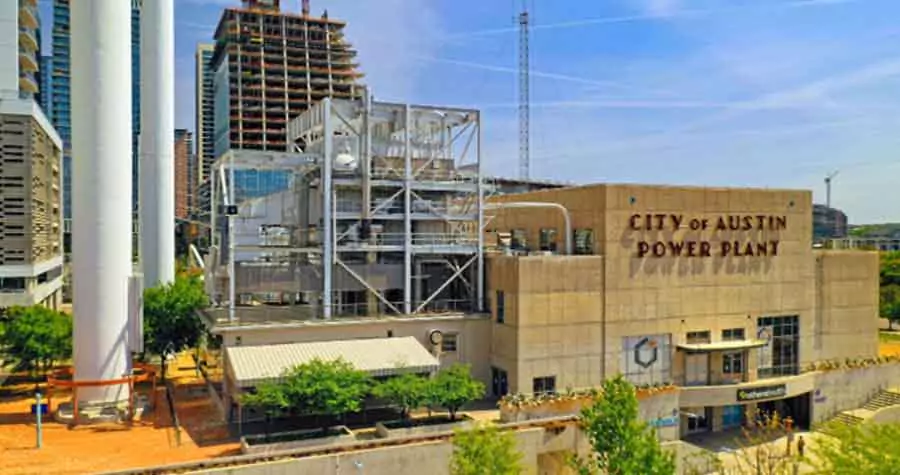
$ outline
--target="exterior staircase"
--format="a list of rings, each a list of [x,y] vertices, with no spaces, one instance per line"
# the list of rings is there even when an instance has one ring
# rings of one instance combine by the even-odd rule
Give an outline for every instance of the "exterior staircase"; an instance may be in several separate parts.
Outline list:
[[[844,411],[837,414],[832,418],[821,425],[817,430],[825,434],[834,435],[837,429],[843,427],[851,427],[861,424],[872,417],[877,410],[896,405],[900,405],[900,390],[882,390],[859,409]]]
[[[875,397],[864,405],[863,408],[874,412],[883,408],[895,405],[900,405],[900,392],[888,391],[880,391]]]

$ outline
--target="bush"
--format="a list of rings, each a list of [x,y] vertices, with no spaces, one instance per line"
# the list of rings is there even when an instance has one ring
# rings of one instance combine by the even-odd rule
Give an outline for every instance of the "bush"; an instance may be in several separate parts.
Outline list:
[[[41,306],[36,305],[28,307],[13,307],[8,310],[0,332],[0,347],[5,358],[14,364],[15,370],[42,371],[49,370],[56,362],[72,358],[72,321],[69,315]]]
[[[390,378],[377,385],[373,390],[373,395],[378,398],[383,400],[400,409],[402,418],[408,420],[410,412],[424,405],[427,397],[430,380],[414,374],[407,373],[402,375]]]
[[[455,420],[457,411],[466,404],[484,397],[485,385],[471,377],[469,365],[457,364],[447,369],[439,371],[437,375],[429,382],[428,401],[431,405],[445,408],[449,412],[451,420]]]

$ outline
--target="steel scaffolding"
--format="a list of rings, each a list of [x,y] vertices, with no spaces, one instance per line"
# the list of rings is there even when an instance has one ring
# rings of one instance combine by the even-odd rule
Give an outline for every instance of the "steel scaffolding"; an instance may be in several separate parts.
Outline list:
[[[210,294],[221,307],[216,319],[221,322],[244,323],[352,316],[401,315],[482,311],[484,304],[483,222],[485,189],[480,170],[480,115],[478,110],[378,102],[325,99],[289,123],[288,134],[291,149],[285,152],[229,151],[214,164],[216,179],[212,181],[211,223],[215,235],[207,269]]]

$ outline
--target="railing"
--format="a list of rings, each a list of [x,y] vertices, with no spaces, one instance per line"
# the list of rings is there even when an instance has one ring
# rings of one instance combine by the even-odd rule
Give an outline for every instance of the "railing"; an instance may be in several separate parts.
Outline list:
[[[417,246],[472,246],[477,245],[478,239],[478,235],[467,235],[440,233],[414,233],[408,237],[412,245]],[[407,235],[400,233],[378,233],[373,236],[374,241],[374,245],[387,246],[403,246],[407,241]],[[359,242],[361,245],[370,241]]]
[[[235,321],[229,322],[229,311],[228,306],[204,310],[205,317],[218,325],[277,325],[313,321],[322,319],[323,307],[317,304],[279,305],[266,304],[262,302],[273,300],[260,296],[252,300],[256,301],[257,305],[241,305],[235,307]],[[390,306],[377,299],[373,308],[367,302],[355,303],[336,303],[332,305],[332,314],[334,319],[368,317],[402,316],[390,308],[403,309],[403,301],[389,301]],[[472,312],[477,310],[471,299],[434,299],[415,315],[455,314]],[[419,303],[413,302],[413,309],[417,308]]]
[[[462,211],[459,206],[449,206],[443,202],[428,200],[412,200],[411,213],[442,215],[452,213],[458,213]],[[386,199],[374,199],[370,209],[377,215],[387,215],[402,214],[404,211],[403,203],[399,200],[393,200],[389,203],[385,203]],[[338,199],[335,204],[337,212],[361,213],[363,209],[363,204],[360,200]]]

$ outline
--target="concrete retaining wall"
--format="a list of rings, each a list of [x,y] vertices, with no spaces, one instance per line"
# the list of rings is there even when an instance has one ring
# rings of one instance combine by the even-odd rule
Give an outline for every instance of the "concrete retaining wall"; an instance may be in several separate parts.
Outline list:
[[[900,364],[890,363],[866,368],[826,371],[817,374],[812,404],[812,423],[816,424],[826,421],[842,411],[859,408],[883,389],[900,385]]]

